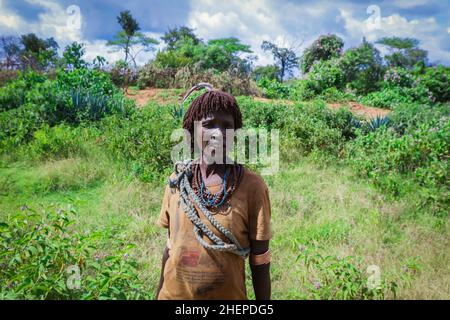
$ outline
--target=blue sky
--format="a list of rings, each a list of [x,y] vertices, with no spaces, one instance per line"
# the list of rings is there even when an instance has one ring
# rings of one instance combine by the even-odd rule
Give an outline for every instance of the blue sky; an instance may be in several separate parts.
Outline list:
[[[142,31],[158,39],[168,28],[185,25],[195,29],[198,36],[205,40],[221,37],[235,36],[251,46],[258,59],[256,64],[264,65],[272,62],[271,56],[261,51],[260,46],[263,40],[275,42],[280,45],[293,46],[299,53],[321,34],[336,33],[344,39],[346,48],[358,45],[365,36],[370,42],[385,36],[415,37],[421,41],[421,47],[429,51],[430,62],[450,64],[450,0],[413,0],[367,1],[335,0],[331,1],[311,0],[229,0],[225,1],[209,0],[133,0],[121,1],[99,0],[0,0],[0,35],[18,35],[30,32],[34,32],[42,37],[54,37],[62,47],[73,41],[86,43],[88,58],[93,58],[97,55],[104,55],[110,62],[122,58],[121,52],[112,52],[105,44],[120,29],[115,18],[121,10],[129,9],[140,24]],[[153,57],[155,53],[141,53],[138,58],[138,63],[143,64]],[[69,5],[79,9],[79,16],[72,11],[68,12]],[[80,21],[79,25],[72,21]]]

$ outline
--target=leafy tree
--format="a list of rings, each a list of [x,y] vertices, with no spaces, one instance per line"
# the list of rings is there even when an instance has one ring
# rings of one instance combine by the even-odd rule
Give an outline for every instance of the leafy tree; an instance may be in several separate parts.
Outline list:
[[[239,39],[232,37],[228,38],[223,38],[210,40],[207,45],[203,59],[203,66],[206,68],[213,68],[220,71],[224,71],[233,66],[238,66],[240,61],[239,54],[242,53],[252,53],[249,45],[242,44]]]
[[[341,38],[336,35],[332,34],[329,34],[321,36],[311,44],[312,45],[305,50],[301,59],[301,70],[304,74],[309,72],[312,66],[315,62],[328,60],[334,58],[341,57],[343,50],[344,42]]]
[[[197,45],[202,41],[195,34],[193,29],[189,28],[185,26],[182,26],[178,28],[177,27],[168,30],[161,38],[167,46],[168,51],[169,50],[174,50],[177,48],[179,41],[186,39],[191,39],[193,44],[193,45]]]
[[[178,41],[176,48],[172,50],[166,49],[157,53],[154,63],[161,68],[179,68],[189,64],[193,64],[199,61],[204,56],[205,52],[205,45],[202,43],[195,44],[194,40],[190,38],[185,38]]]
[[[22,69],[26,69],[28,66],[34,70],[43,70],[55,64],[58,58],[57,54],[57,50],[59,47],[57,43],[53,38],[43,39],[40,38],[33,33],[22,35],[20,40],[22,45],[22,49],[20,53],[20,58]]]
[[[13,69],[17,68],[20,64],[20,60],[21,44],[19,37],[9,36],[0,36],[0,53],[1,65],[8,69]]]
[[[261,48],[265,51],[270,51],[274,57],[276,65],[280,70],[280,74],[279,78],[281,82],[282,82],[286,74],[291,74],[294,68],[298,67],[298,59],[295,52],[290,48],[283,48],[279,47],[273,43],[267,41],[263,41]]]
[[[73,43],[65,47],[65,51],[63,53],[63,62],[64,64],[67,69],[77,69],[82,68],[87,66],[87,63],[81,58],[84,56],[85,52],[84,44],[76,43],[78,42],[73,42]]]
[[[127,10],[128,11],[122,11],[117,18],[118,23],[123,29],[115,35],[113,40],[108,41],[107,45],[112,46],[114,51],[119,51],[123,50],[125,54],[125,63],[129,63],[129,59],[133,62],[136,68],[136,59],[137,55],[143,51],[150,51],[154,49],[153,46],[159,43],[157,40],[147,36],[140,32],[139,33],[140,27],[137,21],[132,17],[131,13]],[[134,50],[139,44],[141,48],[137,50]]]
[[[383,73],[382,59],[379,50],[376,49],[374,45],[370,43],[364,38],[362,44],[357,47],[348,49],[343,55],[340,63],[345,75],[345,80],[349,85],[349,87],[355,90],[359,94],[366,94],[377,89],[379,87],[378,83],[382,79]]]
[[[385,46],[389,49],[390,53],[384,57],[387,63],[391,67],[399,67],[404,68],[411,69],[418,63],[422,63],[426,65],[427,61],[428,52],[425,50],[419,48],[419,40],[412,38],[389,37],[385,37],[375,42]]]

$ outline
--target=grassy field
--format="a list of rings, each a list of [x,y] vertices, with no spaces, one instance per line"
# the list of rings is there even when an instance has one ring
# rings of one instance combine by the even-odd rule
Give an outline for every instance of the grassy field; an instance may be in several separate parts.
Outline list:
[[[273,299],[356,298],[351,294],[366,285],[369,274],[367,268],[374,265],[379,268],[381,280],[380,298],[450,299],[450,230],[445,220],[429,215],[414,215],[414,194],[408,194],[394,201],[387,198],[381,192],[374,189],[370,183],[355,176],[350,169],[338,164],[323,163],[312,157],[304,157],[289,163],[282,163],[279,173],[265,178],[270,190],[274,236],[270,244],[273,252],[272,273]],[[62,158],[34,161],[3,158],[0,169],[0,216],[6,221],[9,214],[19,210],[25,205],[39,211],[48,208],[72,208],[76,215],[75,224],[70,227],[81,232],[99,229],[114,230],[115,237],[137,245],[130,254],[138,261],[140,285],[152,298],[159,278],[161,257],[165,242],[166,232],[156,225],[164,183],[144,183],[132,176],[121,164],[111,160],[107,152],[93,144],[85,145],[86,152]],[[252,299],[251,279],[247,269],[247,286]],[[347,290],[336,293],[332,289],[338,283]],[[100,255],[114,249],[106,246],[98,249]]]

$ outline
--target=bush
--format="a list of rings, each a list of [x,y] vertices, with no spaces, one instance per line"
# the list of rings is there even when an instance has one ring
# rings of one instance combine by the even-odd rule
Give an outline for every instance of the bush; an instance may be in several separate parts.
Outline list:
[[[0,88],[0,112],[5,111],[19,107],[27,102],[31,102],[30,99],[34,98],[34,94],[37,92],[31,91],[34,87],[46,81],[46,77],[43,75],[33,71],[29,71],[24,73],[19,72],[17,79],[8,82],[5,86]]]
[[[446,181],[449,169],[448,165],[450,134],[450,123],[447,117],[442,117],[438,124],[422,123],[415,128],[408,128],[402,135],[395,132],[394,128],[386,128],[377,130],[364,135],[359,135],[352,143],[347,145],[347,159],[359,174],[372,179],[376,184],[394,196],[402,195],[406,192],[404,178],[409,178],[422,187],[428,198],[424,200],[425,203],[433,206],[435,212],[440,213],[444,212],[448,206],[448,200],[446,196]]]
[[[322,99],[328,102],[345,102],[350,100],[354,100],[356,98],[355,95],[350,92],[344,92],[339,90],[334,87],[332,87],[324,90],[321,94],[317,96],[317,98]]]
[[[0,153],[12,150],[21,144],[30,141],[33,137],[33,133],[43,125],[44,121],[42,115],[42,109],[35,105],[31,104],[27,104],[18,108],[3,112],[0,113]]]
[[[408,94],[406,90],[398,87],[394,87],[392,88],[386,88],[380,91],[370,93],[366,96],[359,99],[359,102],[370,106],[382,108],[392,109],[401,104],[408,103],[413,103],[413,98]]]
[[[295,80],[292,84],[290,90],[290,98],[294,100],[303,101],[314,99],[316,96],[315,91],[314,93],[313,87],[310,83],[310,81],[305,79],[300,79],[302,80]]]
[[[162,178],[172,168],[171,151],[173,144],[170,139],[173,130],[181,127],[180,119],[173,119],[168,108],[163,108],[158,105],[149,105],[144,109],[138,109],[127,118],[116,116],[109,117],[104,120],[101,127],[105,133],[103,142],[106,146],[112,156],[125,162],[135,175],[144,181],[151,181]]]
[[[278,66],[274,65],[269,65],[265,66],[256,66],[252,72],[252,76],[253,80],[258,81],[265,77],[270,80],[279,80],[280,74],[280,70]]]
[[[70,127],[64,124],[54,126],[49,128],[48,124],[44,124],[41,128],[33,133],[34,138],[30,144],[28,149],[36,158],[67,158],[79,152],[81,148],[80,133],[81,133],[79,129]]]
[[[365,299],[384,299],[385,295],[390,291],[396,294],[395,290],[397,285],[393,282],[389,283],[386,279],[380,279],[380,283],[378,287],[369,287],[369,282],[367,270],[363,269],[363,263],[360,259],[351,256],[341,257],[331,255],[325,256],[316,252],[312,252],[308,249],[304,249],[298,256],[296,260],[300,260],[308,270],[309,292],[315,299],[342,299],[346,300]]]
[[[133,102],[125,98],[121,92],[114,86],[107,74],[99,71],[84,68],[71,71],[58,70],[56,80],[48,80],[39,74],[31,72],[22,75],[16,80],[8,84],[6,88],[0,88],[0,94],[3,98],[3,107],[8,111],[0,113],[0,122],[2,130],[0,132],[0,152],[16,147],[21,144],[30,141],[33,137],[33,133],[45,123],[52,126],[62,123],[77,124],[83,122],[96,121],[108,115],[115,114],[126,116],[134,106]],[[9,103],[10,99],[13,103]]]
[[[437,102],[443,102],[450,101],[450,68],[439,65],[440,66],[430,68],[426,68],[425,73],[419,76],[414,84],[416,87],[420,87],[425,88],[431,95],[430,100]]]
[[[357,94],[364,95],[368,93],[379,89],[380,80],[382,79],[383,73],[382,59],[378,50],[370,43],[363,39],[362,44],[357,47],[348,49],[344,54],[340,62],[341,67],[344,71],[346,79],[346,86]]]
[[[214,69],[204,69],[200,63],[192,65],[187,65],[179,69],[175,75],[174,86],[178,88],[188,89],[201,82],[207,82],[213,85],[214,88],[230,93],[237,96],[240,95],[259,95],[259,91],[256,85],[250,76],[240,71],[236,68],[231,68],[221,72]]]
[[[175,75],[177,71],[175,68],[165,67],[159,67],[153,63],[149,63],[143,67],[139,70],[137,80],[137,84],[140,89],[143,89],[147,87],[164,88],[170,88],[174,86],[174,81]]]
[[[403,68],[398,67],[396,68],[391,68],[387,70],[384,76],[384,86],[388,88],[394,88],[398,87],[407,88],[411,88],[413,84],[414,80],[412,74],[407,70]]]
[[[0,87],[3,86],[9,82],[14,80],[17,79],[19,72],[16,70],[0,70]]]
[[[75,212],[71,210],[67,211],[51,209],[42,215],[24,206],[21,211],[10,217],[7,222],[0,222],[0,299],[137,299],[149,296],[139,285],[137,270],[137,262],[129,255],[133,245],[121,240],[118,231],[106,229],[82,233],[74,232],[70,227],[75,221]]]
[[[320,94],[325,90],[333,87],[340,90],[345,87],[345,76],[343,71],[340,66],[338,59],[330,59],[332,60],[323,61],[313,64],[311,70],[307,76],[307,85],[308,89],[312,90],[316,94]]]
[[[123,87],[137,84],[138,74],[135,68],[132,68],[126,63],[122,60],[118,60],[111,69],[109,73],[110,73],[111,80],[115,85],[119,87]]]
[[[257,83],[258,87],[262,89],[262,93],[264,97],[272,99],[286,99],[290,97],[290,93],[288,87],[277,80],[276,79],[272,79],[272,80],[264,76]]]

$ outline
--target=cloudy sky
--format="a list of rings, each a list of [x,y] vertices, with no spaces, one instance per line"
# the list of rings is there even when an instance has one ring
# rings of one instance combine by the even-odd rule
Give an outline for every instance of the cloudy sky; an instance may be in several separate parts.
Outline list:
[[[444,0],[334,0],[330,1],[312,0],[131,0],[122,1],[97,0],[0,0],[0,35],[17,35],[33,32],[44,38],[54,37],[62,48],[73,41],[84,42],[87,47],[87,56],[91,59],[100,54],[111,61],[123,58],[122,53],[114,52],[104,44],[120,29],[115,18],[121,10],[129,10],[138,21],[143,32],[158,39],[169,28],[185,25],[195,29],[196,35],[205,40],[221,37],[238,37],[244,43],[250,44],[258,59],[256,64],[263,65],[272,62],[271,57],[261,51],[260,46],[264,39],[283,45],[294,46],[299,53],[316,38],[321,34],[335,33],[344,39],[346,48],[357,45],[364,36],[370,41],[374,41],[384,36],[414,37],[420,40],[422,47],[429,51],[430,62],[450,64],[450,0]],[[153,57],[155,53],[143,53],[138,58],[138,63],[143,64]]]

